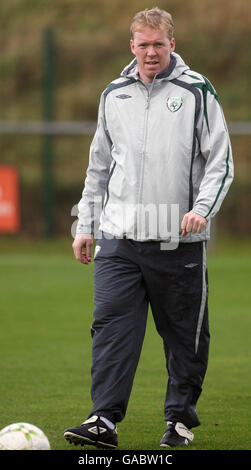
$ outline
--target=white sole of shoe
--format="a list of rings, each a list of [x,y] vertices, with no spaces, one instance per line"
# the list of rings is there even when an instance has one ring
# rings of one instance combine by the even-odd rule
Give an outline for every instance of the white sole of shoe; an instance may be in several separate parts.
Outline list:
[[[64,437],[65,437],[67,441],[76,445],[78,445],[78,444],[83,446],[85,444],[89,445],[93,445],[97,447],[107,448],[114,449],[118,447],[116,446],[111,444],[105,443],[101,441],[94,441],[86,437],[75,434],[69,431],[68,431],[64,433]]]

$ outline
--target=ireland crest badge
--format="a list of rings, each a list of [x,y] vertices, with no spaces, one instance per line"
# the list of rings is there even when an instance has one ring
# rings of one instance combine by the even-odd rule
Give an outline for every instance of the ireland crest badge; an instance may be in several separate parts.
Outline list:
[[[168,108],[171,112],[175,112],[180,109],[183,103],[183,98],[181,97],[172,97],[168,98],[166,103]]]

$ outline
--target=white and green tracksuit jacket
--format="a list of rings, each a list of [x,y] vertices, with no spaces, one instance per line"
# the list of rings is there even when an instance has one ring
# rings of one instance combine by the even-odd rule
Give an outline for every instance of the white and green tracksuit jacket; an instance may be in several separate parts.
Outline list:
[[[217,213],[233,179],[233,164],[230,140],[221,106],[216,91],[205,77],[189,68],[178,54],[172,53],[168,70],[155,76],[149,88],[139,79],[136,58],[123,70],[120,77],[112,82],[102,93],[100,102],[97,129],[90,150],[90,159],[82,197],[78,205],[79,213],[76,233],[95,233],[97,229],[121,237],[125,236],[138,240],[167,240],[166,231],[172,230],[172,208],[179,208],[179,225],[186,212],[192,210],[206,218],[208,222],[203,232],[199,234],[189,234],[185,237],[179,237],[183,243],[210,239],[210,219]]]

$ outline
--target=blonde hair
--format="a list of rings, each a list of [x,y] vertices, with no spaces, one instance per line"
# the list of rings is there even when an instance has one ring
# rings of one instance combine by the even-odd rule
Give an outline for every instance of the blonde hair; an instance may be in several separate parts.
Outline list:
[[[161,29],[166,31],[168,38],[171,39],[173,38],[174,30],[174,25],[173,20],[171,14],[166,11],[161,10],[157,7],[150,10],[146,9],[137,13],[134,17],[131,23],[130,30],[132,40],[136,31],[140,31],[146,27],[150,27],[156,29]]]

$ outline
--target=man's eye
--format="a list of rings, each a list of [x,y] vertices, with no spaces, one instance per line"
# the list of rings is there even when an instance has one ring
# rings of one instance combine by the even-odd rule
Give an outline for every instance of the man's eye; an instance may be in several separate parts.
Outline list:
[[[163,44],[161,43],[157,43],[152,46],[155,48],[162,48],[163,46]],[[146,44],[140,44],[138,47],[141,49],[145,49],[149,46]]]

